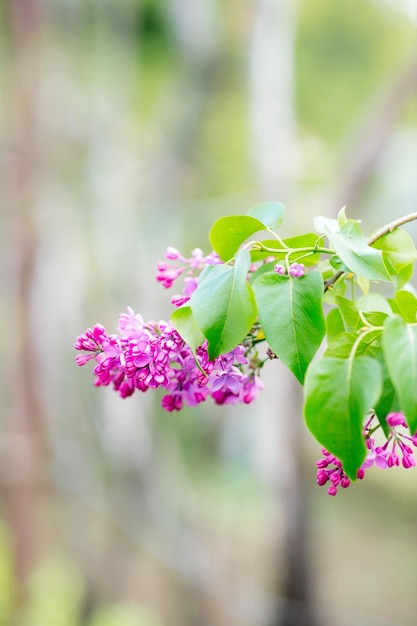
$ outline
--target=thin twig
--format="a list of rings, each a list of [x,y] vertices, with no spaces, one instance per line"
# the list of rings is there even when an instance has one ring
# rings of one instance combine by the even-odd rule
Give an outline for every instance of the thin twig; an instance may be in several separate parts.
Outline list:
[[[417,220],[417,212],[414,212],[396,220],[388,224],[375,233],[368,241],[368,245],[370,246],[385,235],[391,232],[400,226],[406,223]]]

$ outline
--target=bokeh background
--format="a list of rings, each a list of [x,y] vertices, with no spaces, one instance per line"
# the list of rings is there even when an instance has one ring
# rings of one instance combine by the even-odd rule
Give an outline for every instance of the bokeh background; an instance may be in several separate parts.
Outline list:
[[[303,427],[300,390],[276,362],[265,371],[266,389],[253,407],[220,408],[209,405],[175,414],[162,414],[158,393],[121,400],[109,389],[93,389],[91,373],[75,367],[73,344],[79,334],[99,320],[113,333],[119,313],[129,305],[149,320],[170,317],[170,296],[154,281],[155,267],[169,244],[187,254],[197,245],[209,252],[207,230],[220,215],[245,212],[252,204],[276,198],[287,206],[285,235],[311,231],[315,214],[333,216],[346,204],[348,215],[362,220],[366,232],[417,208],[417,4],[414,0],[23,0],[2,0],[0,7],[0,369],[0,625],[10,626],[415,626],[417,606],[417,471],[368,472],[367,480],[332,498],[315,485],[315,460],[321,451]]]

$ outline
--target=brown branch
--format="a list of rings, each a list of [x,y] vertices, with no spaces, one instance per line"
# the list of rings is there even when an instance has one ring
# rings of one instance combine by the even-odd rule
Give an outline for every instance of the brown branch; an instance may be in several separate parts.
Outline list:
[[[404,224],[417,220],[417,211],[397,219],[390,223],[385,226],[375,233],[368,241],[368,245],[370,246],[385,235],[393,231],[397,228]]]

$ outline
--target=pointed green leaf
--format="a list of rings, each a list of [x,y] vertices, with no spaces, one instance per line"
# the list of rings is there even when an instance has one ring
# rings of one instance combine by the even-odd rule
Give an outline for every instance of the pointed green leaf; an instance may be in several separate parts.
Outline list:
[[[390,377],[392,381],[398,397],[400,407],[406,416],[410,431],[414,434],[417,430],[417,325],[407,324],[400,316],[395,316],[387,319],[383,339],[383,344],[385,359]]]
[[[363,234],[359,225],[355,220],[348,220],[337,233],[324,226],[326,234],[331,244],[340,258],[349,269],[352,272],[371,280],[384,281],[390,281],[390,276],[385,266],[381,251],[367,245],[367,241]]]
[[[256,233],[265,229],[265,225],[254,217],[241,215],[223,217],[217,220],[212,227],[209,234],[209,238],[214,251],[219,255],[222,260],[227,261],[233,258],[241,245],[250,237]]]
[[[335,301],[340,311],[345,327],[346,331],[350,333],[355,333],[363,324],[360,318],[359,312],[355,304],[350,300],[342,296],[336,296]]]
[[[414,263],[409,263],[411,264],[405,266],[401,271],[397,273],[393,273],[390,268],[388,261],[387,265],[390,272],[395,283],[396,289],[402,289],[411,279],[413,275],[414,267]]]
[[[397,291],[394,297],[394,302],[396,306],[396,311],[403,317],[406,322],[413,323],[417,322],[417,299],[415,295],[409,291],[401,290]]]
[[[343,332],[332,340],[329,344],[324,355],[326,357],[332,357],[347,358],[350,356],[354,344],[357,339],[357,336],[351,333]],[[356,350],[356,356],[367,356],[376,357],[381,352],[380,343],[380,337],[383,331],[376,330],[365,335]]]
[[[327,234],[328,229],[333,232],[337,232],[340,228],[340,226],[337,219],[324,216],[316,216],[314,219],[314,228],[318,233]]]
[[[383,252],[383,256],[388,259],[391,266],[396,273],[400,272],[403,268],[417,260],[417,251],[412,238],[406,231],[400,228],[397,228],[380,238],[371,246]]]
[[[337,336],[332,339],[329,343],[327,348],[324,354],[324,357],[329,357],[348,358],[352,350],[354,344],[357,338],[354,334],[346,332],[342,332]]]
[[[204,281],[193,294],[188,304],[192,311],[195,321],[209,342],[209,357],[212,361],[221,354],[228,352],[237,346],[245,337],[251,328],[257,316],[256,304],[253,292],[247,280],[247,274],[250,262],[250,256],[248,250],[242,250],[236,258],[234,266],[226,265],[216,265]]]
[[[329,262],[331,266],[339,272],[340,271],[345,272],[349,272],[350,270],[349,269],[346,265],[341,259],[338,255],[334,255],[329,258]]]
[[[326,320],[326,330],[327,338],[329,342],[336,337],[345,331],[343,320],[340,312],[338,308],[333,308],[328,314]]]
[[[283,276],[271,271],[260,276],[253,285],[259,312],[259,318],[268,343],[273,351],[294,374],[301,383],[303,383],[306,369],[320,346],[325,333],[325,324],[321,302],[323,287],[321,275],[317,272],[311,272],[299,278]]]
[[[201,345],[205,341],[205,337],[195,320],[194,316],[190,307],[188,306],[184,306],[176,309],[171,316],[171,321],[174,327],[182,338],[190,347],[194,354],[195,354],[197,347]]]
[[[338,224],[340,228],[347,222],[346,211],[346,205],[339,210],[337,217]]]
[[[326,358],[313,362],[308,369],[305,384],[305,403],[304,412],[307,426],[320,443],[340,460],[347,475],[354,481],[358,470],[366,457],[366,449],[362,433],[363,421],[368,411],[378,400],[382,387],[382,376],[380,364],[373,358],[361,356],[351,360],[338,358]]]
[[[366,313],[373,312],[380,312],[389,315],[391,314],[391,309],[388,302],[386,298],[381,295],[377,293],[370,293],[369,295],[363,296],[356,301],[356,305],[359,310]]]
[[[265,227],[272,229],[278,229],[282,224],[284,213],[284,206],[278,202],[267,202],[258,204],[251,208],[247,213],[247,215],[251,216],[263,223]]]
[[[378,401],[374,407],[375,413],[382,428],[387,437],[389,432],[389,427],[386,420],[386,417],[390,412],[399,410],[398,403],[394,387],[389,374],[382,351],[378,354],[377,358],[381,366],[383,378],[383,386],[381,395]]]

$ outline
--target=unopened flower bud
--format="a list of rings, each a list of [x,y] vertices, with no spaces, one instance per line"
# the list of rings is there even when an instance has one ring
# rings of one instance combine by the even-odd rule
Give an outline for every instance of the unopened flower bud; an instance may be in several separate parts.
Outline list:
[[[386,420],[387,420],[387,424],[391,427],[402,426],[406,427],[406,423],[403,414],[399,412],[393,412],[388,414]]]
[[[409,454],[405,454],[402,459],[402,464],[405,469],[408,469],[415,466],[416,464],[416,462],[413,456]]]

